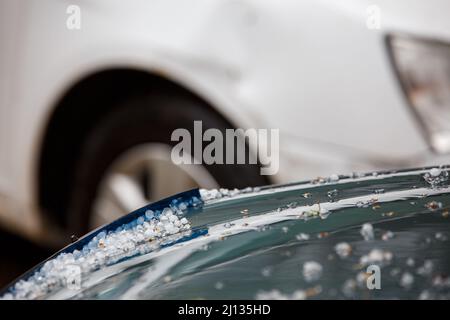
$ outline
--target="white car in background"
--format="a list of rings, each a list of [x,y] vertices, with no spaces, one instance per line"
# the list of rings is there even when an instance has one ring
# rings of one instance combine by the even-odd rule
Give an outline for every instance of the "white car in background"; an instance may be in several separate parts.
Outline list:
[[[0,6],[0,221],[2,225],[43,243],[58,242],[72,233],[79,234],[161,197],[197,186],[208,188],[284,183],[339,173],[432,165],[450,162],[450,18],[450,3],[444,0],[414,1],[250,0],[137,0],[124,2],[119,0],[27,0],[1,0]],[[202,120],[204,128],[280,128],[280,171],[274,176],[260,176],[258,165],[177,166],[170,161],[171,133],[175,128],[190,128],[194,120]],[[80,29],[71,27],[68,20],[77,14]]]

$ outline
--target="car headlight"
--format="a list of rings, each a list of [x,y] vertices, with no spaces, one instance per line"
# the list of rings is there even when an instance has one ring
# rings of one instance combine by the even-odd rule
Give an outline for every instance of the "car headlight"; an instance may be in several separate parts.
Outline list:
[[[398,36],[388,36],[388,44],[393,63],[402,86],[412,109],[417,116],[432,147],[436,151],[442,153],[450,152],[450,44],[437,41]]]

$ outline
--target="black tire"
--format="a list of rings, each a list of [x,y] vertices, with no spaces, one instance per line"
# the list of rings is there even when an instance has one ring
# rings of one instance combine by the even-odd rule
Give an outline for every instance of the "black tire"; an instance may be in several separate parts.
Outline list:
[[[161,93],[152,93],[147,95],[131,98],[113,107],[111,112],[106,115],[92,130],[82,146],[79,158],[76,163],[74,184],[70,191],[68,211],[68,224],[70,233],[80,235],[87,232],[93,204],[99,184],[106,170],[117,157],[127,150],[142,143],[156,142],[174,146],[177,142],[171,141],[171,133],[178,128],[189,129],[193,138],[193,120],[202,120],[203,131],[209,128],[215,128],[223,131],[231,126],[225,119],[198,100],[190,97],[172,95]],[[223,188],[243,188],[249,186],[261,186],[269,183],[268,177],[260,175],[260,165],[220,165],[215,164],[204,166]]]

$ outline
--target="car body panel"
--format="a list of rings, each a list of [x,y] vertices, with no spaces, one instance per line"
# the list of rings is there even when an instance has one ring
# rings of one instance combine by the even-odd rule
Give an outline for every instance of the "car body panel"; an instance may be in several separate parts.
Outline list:
[[[113,68],[132,68],[162,75],[185,87],[202,97],[240,128],[280,128],[280,173],[272,177],[274,184],[334,173],[418,166],[448,162],[448,156],[433,155],[406,104],[390,64],[384,42],[387,32],[402,32],[450,40],[448,21],[445,17],[447,1],[428,1],[425,9],[421,1],[399,1],[394,4],[388,1],[287,1],[281,6],[275,1],[227,1],[223,0],[186,2],[180,1],[134,1],[124,9],[121,1],[80,1],[82,25],[80,30],[66,29],[67,7],[74,1],[56,1],[2,2],[2,13],[15,12],[18,22],[2,40],[14,48],[1,64],[9,67],[10,80],[3,80],[2,92],[9,92],[8,104],[1,109],[0,126],[3,131],[0,148],[0,189],[5,208],[14,208],[0,216],[5,223],[36,239],[41,238],[44,223],[38,207],[37,190],[37,171],[43,136],[51,115],[59,100],[77,82],[94,73]],[[374,4],[382,10],[382,30],[369,30],[366,26],[366,7]]]

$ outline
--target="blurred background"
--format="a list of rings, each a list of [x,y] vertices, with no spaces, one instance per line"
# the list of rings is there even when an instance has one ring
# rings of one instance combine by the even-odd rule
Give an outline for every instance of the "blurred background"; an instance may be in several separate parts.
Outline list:
[[[450,138],[450,4],[446,1],[286,0],[282,2],[271,0],[136,0],[125,2],[117,0],[0,0],[0,245],[0,287],[74,239],[139,207],[172,194],[194,188],[240,188],[305,180],[337,173],[409,168],[449,163]],[[172,134],[176,128],[186,128],[194,137],[194,122],[202,120],[202,129],[279,129],[279,169],[274,175],[261,175],[260,164],[216,164],[177,165],[171,160]],[[247,159],[261,148],[267,148],[267,141],[249,142],[245,151]]]

